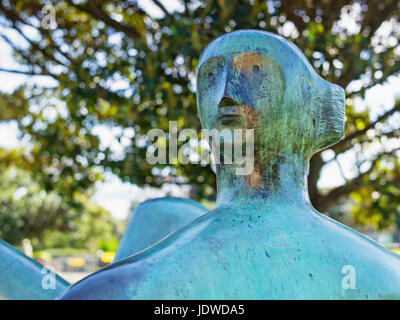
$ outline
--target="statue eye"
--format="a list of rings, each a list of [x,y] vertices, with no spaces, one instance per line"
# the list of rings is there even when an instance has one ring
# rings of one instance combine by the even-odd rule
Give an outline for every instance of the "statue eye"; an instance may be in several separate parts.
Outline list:
[[[208,78],[212,78],[213,77],[213,73],[211,72],[208,73]]]
[[[252,68],[253,72],[257,73],[261,70],[260,66],[255,64],[255,65],[252,66]]]

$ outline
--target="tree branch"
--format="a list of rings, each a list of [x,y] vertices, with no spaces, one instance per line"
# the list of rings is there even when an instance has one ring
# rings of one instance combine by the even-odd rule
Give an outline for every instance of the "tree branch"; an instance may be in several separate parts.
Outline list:
[[[368,4],[368,9],[365,15],[361,25],[361,30],[365,30],[368,25],[369,31],[369,35],[371,38],[384,21],[388,19],[389,16],[396,16],[398,10],[397,9],[398,1],[392,1],[392,3],[386,4],[383,7],[381,0],[376,0],[374,4],[371,0]]]
[[[375,120],[375,121],[367,125],[363,130],[359,130],[348,135],[336,144],[333,148],[338,155],[339,152],[340,154],[342,149],[347,150],[346,146],[350,143],[353,139],[365,134],[369,130],[375,127],[378,123],[383,121],[385,120],[396,112],[400,110],[400,104],[397,104],[390,110],[386,112]]]
[[[6,18],[10,20],[12,25],[12,28],[16,31],[37,51],[41,51],[45,57],[49,58],[48,59],[60,64],[64,66],[66,66],[67,65],[63,62],[57,59],[53,56],[47,53],[45,50],[41,49],[37,42],[32,41],[30,38],[25,35],[18,25],[23,24],[27,25],[33,28],[35,28],[34,26],[23,19],[17,14],[14,12],[6,9],[0,2],[0,10],[4,12]],[[53,44],[53,46],[55,46],[55,50],[69,62],[71,62],[70,60],[61,50]],[[40,27],[39,30],[43,30]]]
[[[25,71],[17,70],[2,68],[0,66],[0,72],[4,72],[20,74],[24,75],[35,76],[51,76],[47,74],[38,73],[31,71]]]
[[[347,195],[356,190],[360,188],[363,179],[373,171],[377,163],[382,157],[386,155],[390,155],[400,150],[400,148],[397,148],[389,152],[384,152],[378,155],[372,162],[370,168],[366,171],[357,176],[357,177],[350,180],[345,184],[332,190],[327,194],[321,197],[317,200],[315,205],[319,211],[326,211],[333,205],[343,196]]]
[[[103,21],[104,23],[118,31],[125,33],[129,38],[136,39],[140,37],[140,33],[135,29],[133,27],[122,24],[111,18],[92,0],[88,0],[88,4],[84,5],[76,4],[71,0],[66,0],[70,5],[76,8],[81,11],[83,11],[97,19]]]
[[[171,17],[169,18],[173,18],[171,14],[167,11],[165,7],[160,1],[156,0],[152,0],[164,13],[165,15]]]
[[[16,47],[12,41],[6,36],[2,34],[0,34],[0,38],[2,38],[5,42],[9,44],[14,51],[19,53],[27,62],[33,66],[37,66],[41,68],[42,72],[41,71],[41,75],[45,75],[53,77],[57,79],[58,77],[47,70],[45,65],[45,61],[43,60],[39,61],[42,63],[38,63],[34,62],[29,54],[25,52],[21,49]]]

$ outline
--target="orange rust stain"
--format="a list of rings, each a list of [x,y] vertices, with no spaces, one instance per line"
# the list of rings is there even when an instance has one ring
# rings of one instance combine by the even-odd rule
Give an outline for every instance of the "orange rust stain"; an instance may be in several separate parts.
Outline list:
[[[245,177],[245,183],[249,185],[252,188],[257,188],[261,186],[262,185],[262,181],[260,173],[261,169],[260,158],[258,154],[254,155],[254,168],[251,174]],[[254,129],[256,126],[258,120],[254,108],[251,107],[247,105],[243,105],[242,108],[242,112],[245,117],[246,117],[247,121],[247,129]]]
[[[251,174],[245,177],[245,183],[249,185],[252,188],[256,188],[261,187],[262,183],[261,172],[261,168],[260,157],[257,155],[255,155],[254,160],[254,168]]]
[[[264,67],[262,61],[263,63],[264,58],[262,54],[254,52],[247,52],[245,53],[236,55],[233,59],[231,64],[232,66],[240,69],[242,73],[247,73],[252,71],[252,67],[256,65],[260,68]]]
[[[255,109],[247,105],[243,105],[242,108],[242,112],[245,117],[246,117],[247,121],[247,129],[251,129],[255,128],[257,123],[257,119],[255,111]]]

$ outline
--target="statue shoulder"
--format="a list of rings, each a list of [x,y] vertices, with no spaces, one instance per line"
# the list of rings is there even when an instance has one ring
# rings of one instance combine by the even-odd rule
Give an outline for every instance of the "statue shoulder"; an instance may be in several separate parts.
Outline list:
[[[177,274],[177,268],[181,267],[186,264],[193,264],[191,253],[201,249],[202,243],[200,240],[202,234],[213,219],[213,215],[208,218],[206,214],[185,227],[171,234],[147,249],[136,254],[105,267],[83,279],[72,286],[63,294],[58,298],[75,300],[86,299],[146,299],[158,294],[154,290],[159,287],[154,284],[163,282],[168,287],[167,283],[169,278],[173,279],[175,277],[162,277],[166,274]]]

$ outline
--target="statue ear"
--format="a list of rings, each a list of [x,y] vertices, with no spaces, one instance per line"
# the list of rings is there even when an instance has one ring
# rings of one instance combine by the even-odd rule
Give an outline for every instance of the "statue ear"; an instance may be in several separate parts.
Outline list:
[[[317,150],[321,150],[338,142],[342,138],[344,133],[345,111],[345,96],[343,88],[337,85],[329,83],[324,80],[326,86],[323,86],[325,90],[321,90],[320,94],[316,98],[314,104],[314,121],[316,128],[316,133],[315,146]]]

